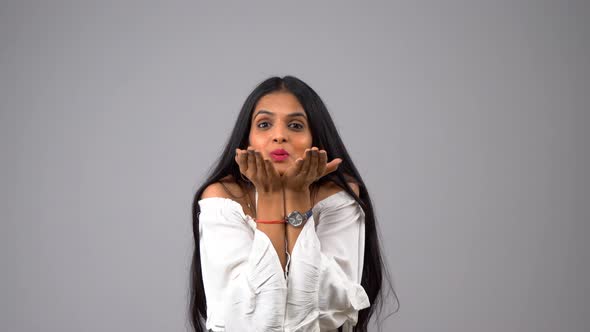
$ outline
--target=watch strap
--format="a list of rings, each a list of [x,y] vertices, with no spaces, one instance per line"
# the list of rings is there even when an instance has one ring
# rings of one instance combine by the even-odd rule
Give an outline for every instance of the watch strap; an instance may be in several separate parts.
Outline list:
[[[304,215],[306,216],[306,221],[313,215],[312,210],[313,209],[309,209]]]

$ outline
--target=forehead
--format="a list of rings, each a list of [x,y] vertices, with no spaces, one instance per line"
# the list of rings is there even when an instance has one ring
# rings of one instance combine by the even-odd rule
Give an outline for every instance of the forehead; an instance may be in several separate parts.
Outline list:
[[[276,116],[282,117],[297,112],[303,113],[303,116],[306,117],[304,109],[297,99],[294,95],[288,92],[274,92],[261,97],[258,101],[254,109],[253,118],[257,116],[260,111],[264,110],[272,113]],[[269,114],[264,112],[262,113]]]

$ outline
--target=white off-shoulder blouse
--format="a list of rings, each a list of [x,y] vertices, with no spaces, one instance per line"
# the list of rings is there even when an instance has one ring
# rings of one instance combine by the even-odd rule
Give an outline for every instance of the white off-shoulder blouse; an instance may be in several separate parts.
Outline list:
[[[336,331],[340,325],[347,332],[357,323],[358,311],[370,306],[368,297],[360,282],[363,266],[365,234],[364,212],[358,203],[345,191],[340,191],[318,202],[312,209],[312,215],[303,227],[287,263],[286,272],[282,269],[279,258],[268,236],[257,228],[256,223],[251,216],[245,214],[240,204],[228,198],[212,197],[199,200],[200,212],[199,218],[200,250],[201,265],[207,305],[206,329],[212,331]]]

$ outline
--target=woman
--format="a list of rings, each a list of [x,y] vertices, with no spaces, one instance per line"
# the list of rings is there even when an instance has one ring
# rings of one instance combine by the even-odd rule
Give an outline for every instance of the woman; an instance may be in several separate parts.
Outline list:
[[[367,326],[381,292],[382,277],[387,275],[382,261],[371,200],[362,180],[343,144],[325,105],[313,89],[293,76],[269,78],[257,86],[244,103],[229,140],[214,170],[195,195],[193,203],[193,228],[195,247],[191,269],[190,311],[192,324],[196,331],[367,331]]]

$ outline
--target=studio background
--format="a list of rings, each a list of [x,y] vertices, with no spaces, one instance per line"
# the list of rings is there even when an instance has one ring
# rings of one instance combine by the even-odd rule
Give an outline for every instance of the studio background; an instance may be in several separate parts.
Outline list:
[[[193,247],[190,209],[194,193],[220,153],[247,93],[268,76],[294,75],[308,83],[322,96],[373,199],[385,255],[401,305],[400,310],[383,323],[383,331],[470,331],[587,332],[590,325],[590,176],[589,129],[590,82],[589,7],[587,1],[474,1],[308,2],[213,3],[194,1],[5,1],[0,2],[0,331],[15,332],[52,331],[187,331],[188,271]]]

